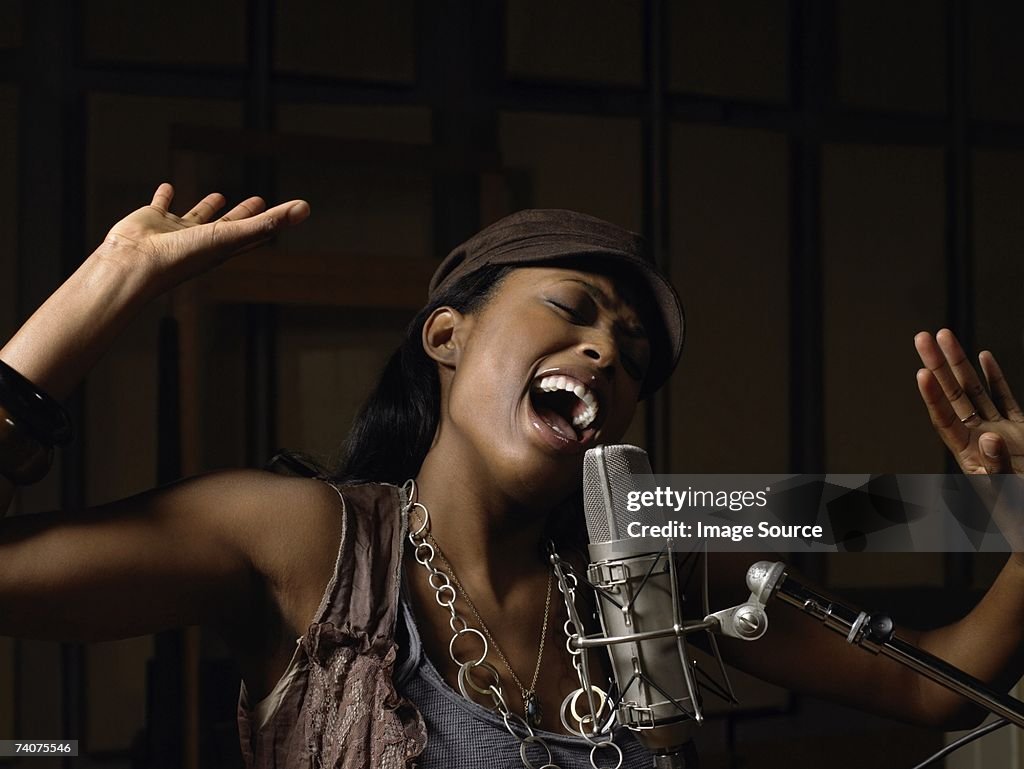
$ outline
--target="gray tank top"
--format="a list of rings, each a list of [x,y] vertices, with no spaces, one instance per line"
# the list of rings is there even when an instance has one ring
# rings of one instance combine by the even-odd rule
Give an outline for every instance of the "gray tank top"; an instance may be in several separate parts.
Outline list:
[[[520,743],[511,736],[497,714],[463,697],[450,687],[424,653],[403,580],[397,639],[399,643],[399,657],[395,669],[395,680],[397,689],[418,708],[425,722],[428,736],[426,748],[417,763],[420,769],[452,769],[456,767],[493,767],[497,769],[522,769],[524,765],[520,756]],[[537,730],[552,751],[552,761],[563,769],[590,769],[590,743],[567,735]],[[652,766],[652,758],[627,729],[619,729],[614,741],[623,751],[622,769],[645,769]],[[596,756],[599,767],[614,766],[617,757],[611,749],[601,749]],[[536,768],[544,763],[545,755],[540,747],[529,748],[528,756]]]

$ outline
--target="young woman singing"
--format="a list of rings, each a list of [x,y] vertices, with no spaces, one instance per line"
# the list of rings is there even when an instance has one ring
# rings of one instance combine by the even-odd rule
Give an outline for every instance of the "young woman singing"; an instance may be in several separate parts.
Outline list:
[[[654,269],[638,237],[606,222],[567,211],[526,211],[503,219],[460,246],[440,265],[428,298],[348,436],[343,465],[318,480],[253,470],[212,473],[89,510],[21,516],[0,522],[0,635],[80,641],[115,639],[200,623],[223,636],[243,672],[239,725],[246,764],[259,767],[541,766],[647,766],[651,759],[626,730],[611,731],[594,745],[566,732],[559,712],[579,683],[562,631],[566,612],[546,555],[549,540],[568,560],[584,536],[579,497],[583,452],[594,445],[619,443],[639,401],[662,385],[678,361],[683,335],[683,313],[671,285]],[[117,223],[102,244],[0,351],[0,473],[17,483],[41,474],[62,427],[59,406],[38,394],[62,398],[76,386],[129,317],[156,295],[308,216],[308,205],[296,200],[265,211],[262,200],[251,198],[216,220],[224,198],[211,194],[180,218],[169,213],[173,190],[162,184],[150,204]],[[959,698],[880,657],[865,654],[795,612],[777,612],[766,637],[754,644],[723,643],[727,661],[767,680],[913,722],[951,729],[977,717]],[[939,432],[967,473],[1024,470],[1024,418],[991,356],[980,359],[990,390],[982,386],[951,333],[916,339],[923,362],[918,384]],[[974,675],[1005,689],[1020,676],[1024,632],[1024,560],[1016,553],[970,616],[944,629],[901,635]],[[742,588],[746,560],[715,555],[712,589],[725,599]]]

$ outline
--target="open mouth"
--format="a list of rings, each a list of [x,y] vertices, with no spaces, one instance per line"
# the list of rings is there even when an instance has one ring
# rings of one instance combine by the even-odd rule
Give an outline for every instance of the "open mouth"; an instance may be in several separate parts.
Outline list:
[[[600,405],[596,394],[587,386],[573,377],[560,374],[538,376],[531,387],[530,396],[533,408],[539,418],[555,433],[567,441],[580,442],[587,440],[596,432],[596,425],[600,410]]]

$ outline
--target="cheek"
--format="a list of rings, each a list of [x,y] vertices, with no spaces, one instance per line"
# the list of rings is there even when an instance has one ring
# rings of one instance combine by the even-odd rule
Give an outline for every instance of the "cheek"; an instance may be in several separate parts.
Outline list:
[[[500,380],[503,385],[511,379],[516,387],[521,386],[525,377],[529,376],[537,360],[555,349],[563,341],[556,338],[551,329],[540,324],[535,314],[523,311],[519,306],[505,309],[498,308],[474,329],[472,336],[467,340],[461,363],[467,364],[474,372]]]
[[[493,429],[507,421],[507,414],[520,397],[523,377],[521,370],[524,366],[515,348],[509,345],[479,345],[471,344],[460,361],[452,381],[450,407],[453,415],[463,421]]]
[[[617,405],[614,418],[608,426],[608,433],[614,432],[614,440],[618,441],[623,437],[631,424],[637,409],[637,401],[635,397],[629,399],[625,399]]]

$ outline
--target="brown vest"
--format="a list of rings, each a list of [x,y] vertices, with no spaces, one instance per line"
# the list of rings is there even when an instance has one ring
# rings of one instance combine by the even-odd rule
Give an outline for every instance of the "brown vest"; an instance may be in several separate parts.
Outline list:
[[[391,677],[397,653],[394,636],[399,600],[403,544],[407,524],[399,488],[374,483],[340,487],[342,531],[336,568],[313,623],[299,642],[298,658],[304,657],[309,665],[288,684],[276,709],[262,728],[240,702],[238,720],[242,752],[247,769],[293,769],[313,767],[327,769],[401,769],[412,766],[425,747],[427,737],[424,722],[417,709],[396,691]]]

